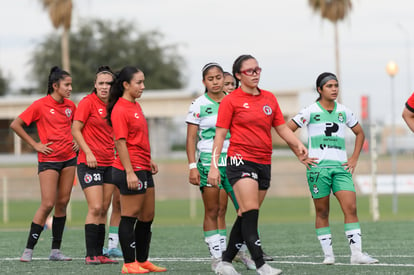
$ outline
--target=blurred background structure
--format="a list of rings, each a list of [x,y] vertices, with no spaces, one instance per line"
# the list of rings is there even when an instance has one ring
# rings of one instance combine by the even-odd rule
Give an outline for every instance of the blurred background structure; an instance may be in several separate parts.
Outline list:
[[[315,80],[318,74],[324,71],[336,72],[340,80],[341,90],[340,102],[355,111],[368,137],[355,175],[359,194],[370,194],[371,167],[370,142],[373,137],[378,145],[378,193],[414,193],[414,136],[400,118],[405,101],[413,91],[411,71],[412,31],[408,26],[414,26],[414,2],[402,0],[388,1],[338,0],[280,1],[214,0],[201,2],[190,0],[157,0],[149,1],[127,0],[21,0],[11,2],[0,11],[0,141],[0,167],[3,177],[1,196],[17,200],[35,199],[39,198],[36,170],[36,154],[9,130],[9,123],[35,100],[45,95],[47,76],[52,65],[58,65],[71,72],[73,79],[72,100],[76,103],[92,89],[96,67],[109,64],[115,71],[126,65],[135,65],[144,71],[146,78],[146,90],[140,102],[148,119],[153,155],[160,164],[160,173],[155,177],[159,184],[158,199],[185,198],[196,195],[187,182],[188,175],[185,153],[186,126],[184,121],[190,102],[202,93],[201,68],[207,63],[213,61],[220,63],[227,71],[231,71],[232,62],[238,55],[248,53],[256,57],[263,69],[260,86],[275,93],[287,120],[316,99]],[[270,196],[308,196],[304,169],[275,134],[274,145],[273,186]],[[399,66],[399,74],[384,73],[384,67],[391,58]],[[75,187],[74,199],[84,199],[80,188]],[[354,148],[351,133],[347,142],[348,149]],[[36,136],[36,127],[30,124],[31,133]],[[305,143],[306,132],[299,134]],[[372,124],[378,130],[371,134]],[[391,95],[389,87],[390,75],[392,84]]]

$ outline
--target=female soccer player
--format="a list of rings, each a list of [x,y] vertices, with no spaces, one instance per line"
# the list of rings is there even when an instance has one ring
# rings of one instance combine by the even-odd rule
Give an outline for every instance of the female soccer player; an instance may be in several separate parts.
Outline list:
[[[287,125],[294,131],[299,127],[307,126],[309,138],[309,157],[306,161],[308,185],[314,202],[316,214],[315,229],[325,257],[323,264],[335,264],[335,259],[332,247],[331,234],[329,223],[329,206],[331,190],[339,202],[344,215],[345,232],[351,251],[351,264],[371,264],[379,261],[362,252],[361,247],[361,230],[357,215],[356,196],[352,175],[356,166],[364,140],[364,132],[353,113],[346,107],[335,101],[339,93],[337,77],[331,73],[321,73],[316,80],[316,86],[319,96],[315,103],[301,110]],[[351,157],[347,158],[345,147],[345,127],[349,127],[356,136],[354,150]]]
[[[38,171],[41,195],[41,203],[35,214],[31,225],[26,247],[19,261],[28,262],[32,261],[33,250],[39,238],[49,214],[54,207],[54,213],[52,225],[52,249],[48,260],[55,261],[70,261],[70,258],[62,254],[60,250],[66,218],[66,208],[69,201],[74,180],[76,164],[76,153],[78,147],[71,134],[71,126],[76,107],[74,103],[68,99],[72,90],[72,78],[69,73],[53,66],[49,74],[47,96],[40,99],[31,104],[28,108],[13,121],[10,126],[16,133],[20,137],[35,149],[38,153]],[[40,142],[35,141],[25,130],[22,126],[30,124],[36,122]]]
[[[235,79],[232,74],[228,72],[224,72],[224,92],[226,92],[228,94],[232,92],[235,88]]]
[[[213,271],[221,260],[222,252],[226,250],[227,235],[225,217],[227,209],[228,195],[233,197],[233,201],[237,209],[239,208],[234,197],[234,193],[225,173],[226,161],[226,154],[229,142],[230,133],[226,137],[220,157],[219,166],[221,177],[221,183],[220,188],[215,188],[207,183],[207,176],[210,168],[212,147],[213,145],[218,108],[220,103],[226,94],[223,90],[224,76],[222,67],[216,63],[207,63],[202,70],[202,80],[205,87],[205,93],[194,101],[191,105],[186,119],[187,125],[187,139],[186,146],[187,156],[189,163],[189,183],[199,186],[201,191],[205,210],[203,226],[205,241],[209,249],[212,259],[211,267]],[[240,260],[250,269],[255,269],[254,264],[246,253],[240,253]],[[197,148],[197,158],[196,155],[196,146]]]
[[[108,101],[110,88],[113,81],[114,76],[111,70],[108,66],[100,66],[97,71],[93,92],[82,99],[79,103],[72,127],[72,133],[80,148],[78,159],[78,167],[77,171],[80,184],[84,192],[88,205],[88,211],[85,223],[85,233],[86,251],[85,264],[111,264],[119,262],[110,259],[102,254],[105,237],[105,233],[106,215],[115,187],[112,183],[112,163],[114,159],[114,144],[112,130],[105,119],[106,115],[106,106]]]
[[[231,134],[230,143],[227,154],[227,176],[234,190],[241,214],[237,218],[232,229],[227,249],[223,254],[223,261],[219,263],[216,269],[216,274],[238,274],[231,263],[244,239],[252,258],[255,262],[258,274],[281,274],[281,270],[273,268],[264,261],[258,233],[258,224],[259,210],[270,184],[272,147],[271,128],[275,127],[276,131],[289,145],[298,157],[306,159],[307,150],[286,125],[281,111],[275,96],[269,92],[258,88],[261,70],[256,59],[250,55],[242,55],[237,58],[233,65],[233,74],[236,78],[236,88],[240,80],[241,86],[222,100],[218,113],[215,138],[213,147],[211,168],[208,177],[208,183],[214,186],[219,185],[220,179],[218,167],[219,153],[222,149],[226,135],[229,130]]]
[[[109,101],[107,107],[107,116],[109,124],[112,125],[115,139],[116,158],[113,164],[112,178],[114,183],[119,186],[121,197],[121,219],[119,227],[119,238],[123,254],[124,262],[121,273],[137,273],[160,272],[166,271],[166,268],[157,266],[148,261],[149,250],[151,238],[151,226],[154,218],[155,204],[155,196],[153,174],[158,173],[158,167],[151,159],[149,139],[147,122],[140,106],[136,99],[140,98],[145,88],[144,83],[144,73],[135,67],[127,66],[122,69],[117,76],[111,88]]]

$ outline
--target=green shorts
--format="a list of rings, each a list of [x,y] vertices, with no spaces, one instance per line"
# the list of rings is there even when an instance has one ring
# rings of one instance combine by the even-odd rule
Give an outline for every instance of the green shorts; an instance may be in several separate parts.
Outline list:
[[[329,196],[332,189],[332,194],[342,190],[355,192],[354,181],[353,183],[352,174],[344,169],[344,167],[340,166],[339,167],[325,168],[313,167],[309,170],[307,170],[307,177],[309,188],[313,199]]]
[[[200,189],[202,193],[203,187],[210,187],[212,186],[207,183],[208,174],[210,170],[210,166],[203,166],[201,162],[198,162],[197,165],[198,170],[200,174]],[[227,193],[233,191],[232,187],[229,182],[226,173],[226,167],[224,166],[219,166],[220,175],[221,177],[221,181],[220,186],[219,184],[220,189],[224,189]]]

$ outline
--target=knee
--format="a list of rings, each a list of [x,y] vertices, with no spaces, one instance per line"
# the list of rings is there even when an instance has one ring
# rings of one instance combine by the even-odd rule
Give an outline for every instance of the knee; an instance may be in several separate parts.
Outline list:
[[[50,201],[46,201],[48,202],[42,202],[40,207],[42,211],[48,214],[51,212],[54,206],[54,202]]]
[[[329,209],[316,209],[316,216],[321,219],[325,219],[324,220],[329,218]]]
[[[98,204],[93,204],[95,205],[89,205],[88,209],[89,213],[90,214],[95,217],[99,217],[103,213],[103,209],[102,205]]]
[[[205,207],[205,216],[209,217],[213,219],[217,219],[217,218],[219,215],[219,207],[213,206],[211,207]]]
[[[225,217],[226,213],[226,207],[220,207],[218,211],[218,217]]]

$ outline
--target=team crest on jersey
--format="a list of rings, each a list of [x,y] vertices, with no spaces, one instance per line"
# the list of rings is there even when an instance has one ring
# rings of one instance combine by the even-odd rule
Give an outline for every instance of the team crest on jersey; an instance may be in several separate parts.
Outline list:
[[[338,121],[342,123],[343,121],[344,123],[344,118],[341,112],[340,114],[339,112],[338,117]]]
[[[264,114],[265,113],[267,115],[271,115],[272,114],[272,110],[270,106],[266,105],[263,107]]]
[[[300,118],[300,119],[303,125],[304,124],[305,124],[307,120],[303,117]]]
[[[68,118],[71,117],[72,114],[72,110],[68,108],[65,110],[65,113]]]
[[[250,173],[246,172],[242,172],[241,177],[242,178],[249,177],[252,175]]]
[[[200,113],[193,113],[193,117],[196,118],[200,118]]]
[[[92,175],[88,173],[86,173],[84,177],[84,181],[87,185],[88,184],[92,181]]]
[[[313,186],[313,192],[314,194],[318,194],[319,190],[316,185],[315,183]]]

